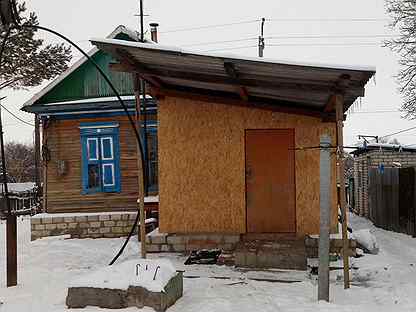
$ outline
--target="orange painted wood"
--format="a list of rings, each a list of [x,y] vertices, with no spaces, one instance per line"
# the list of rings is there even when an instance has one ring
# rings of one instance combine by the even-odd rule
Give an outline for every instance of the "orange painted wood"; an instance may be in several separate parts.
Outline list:
[[[246,141],[246,196],[247,218],[247,229],[248,233],[296,233],[295,183],[294,133],[294,129],[270,129],[268,130],[246,130],[245,143]]]

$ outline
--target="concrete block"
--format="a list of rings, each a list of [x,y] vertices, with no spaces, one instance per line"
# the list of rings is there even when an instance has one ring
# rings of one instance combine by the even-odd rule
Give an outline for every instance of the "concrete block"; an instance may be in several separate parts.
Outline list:
[[[99,221],[99,217],[98,215],[95,215],[91,216],[87,216],[87,220],[90,222],[91,221]]]
[[[161,252],[171,252],[171,246],[167,244],[162,244],[161,247]]]
[[[129,214],[124,214],[122,215],[121,216],[121,220],[127,221],[128,219],[129,221]]]
[[[111,230],[112,233],[116,233],[119,234],[123,233],[123,228],[121,227],[112,227]]]
[[[240,240],[240,235],[236,234],[234,235],[225,235],[224,238],[224,242],[226,243],[235,244],[239,242]]]
[[[154,252],[160,252],[161,250],[161,245],[155,244],[149,244],[151,245],[147,245],[146,248],[147,252],[151,253]]]
[[[105,227],[112,227],[116,225],[116,222],[114,221],[104,221],[103,223]]]
[[[57,225],[55,224],[46,224],[45,227],[46,230],[55,230],[57,227]]]
[[[160,234],[152,236],[152,244],[166,244],[167,234],[160,233]]]
[[[52,223],[59,224],[57,223],[62,223],[64,222],[64,218],[62,217],[52,217]]]
[[[68,227],[69,226],[65,223],[60,223],[58,224],[57,225],[57,229],[67,229]]]
[[[89,228],[88,230],[88,234],[98,234],[100,233],[100,229],[98,228]]]
[[[78,223],[68,223],[68,227],[69,229],[73,229],[78,227]]]
[[[115,214],[111,215],[110,219],[111,217],[111,221],[112,220],[116,221],[121,220],[121,215],[119,214]]]
[[[89,225],[90,223],[90,228],[97,228],[101,227],[101,222],[90,222]]]
[[[80,222],[87,222],[87,217],[85,216],[77,216],[76,218],[75,216],[75,221],[79,223]]]
[[[85,222],[86,223],[79,223],[79,227],[82,228],[89,228],[90,226],[90,224]]]
[[[46,225],[40,224],[35,224],[37,225],[33,225],[32,228],[36,230],[44,230],[46,229]]]
[[[75,222],[75,217],[64,217],[64,222],[67,223],[71,223]]]
[[[110,215],[99,215],[99,221],[106,221],[110,220]]]
[[[129,219],[134,221],[136,217],[137,213],[133,213],[135,214],[129,214]]]
[[[185,239],[184,236],[178,235],[168,235],[166,239],[168,244],[183,244],[185,243]]]
[[[107,227],[103,227],[99,229],[99,232],[103,234],[106,233],[110,233],[111,231],[111,229]]]
[[[185,244],[171,244],[171,247],[172,251],[177,252],[184,252],[186,249]]]
[[[105,233],[102,235],[106,238],[115,238],[120,236],[114,233]]]
[[[41,221],[42,224],[51,224],[52,222],[52,218],[42,218]]]
[[[31,218],[31,223],[32,225],[37,224],[41,224],[41,219],[39,218]]]
[[[123,227],[127,225],[127,222],[123,221],[117,221],[116,224],[116,226]]]

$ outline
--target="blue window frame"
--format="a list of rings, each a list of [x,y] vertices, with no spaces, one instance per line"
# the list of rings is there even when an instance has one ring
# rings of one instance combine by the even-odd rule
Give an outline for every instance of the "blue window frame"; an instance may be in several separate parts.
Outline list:
[[[149,192],[158,192],[158,145],[157,126],[156,122],[148,124],[146,129],[147,149],[145,150],[145,154],[147,165],[148,182]],[[141,135],[143,139],[144,129],[142,127]]]
[[[81,123],[80,127],[82,156],[82,183],[83,193],[87,194],[99,192],[121,192],[120,174],[119,153],[119,127],[118,123],[104,122],[106,123]]]

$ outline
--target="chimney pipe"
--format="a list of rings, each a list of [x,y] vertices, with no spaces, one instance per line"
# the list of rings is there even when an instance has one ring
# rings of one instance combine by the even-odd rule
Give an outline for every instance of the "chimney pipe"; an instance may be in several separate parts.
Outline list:
[[[158,41],[158,36],[157,27],[160,25],[157,23],[150,23],[151,39],[153,42],[157,43]]]

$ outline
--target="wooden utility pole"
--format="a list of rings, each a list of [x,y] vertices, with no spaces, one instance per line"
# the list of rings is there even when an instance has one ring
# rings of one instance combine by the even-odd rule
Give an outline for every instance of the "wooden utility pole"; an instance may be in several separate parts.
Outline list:
[[[343,261],[344,279],[344,288],[346,289],[350,287],[349,272],[349,252],[348,254],[349,243],[347,229],[347,218],[346,203],[345,184],[345,180],[343,140],[343,128],[344,112],[343,108],[344,104],[344,97],[340,94],[335,94],[335,100],[337,132],[337,169],[339,188],[339,203],[341,212],[342,232],[343,247],[342,250]]]
[[[325,134],[320,140],[320,223],[319,246],[319,259],[318,282],[318,300],[322,300],[329,301],[329,262],[330,240],[331,209],[331,189],[330,185],[331,177],[331,161],[330,154],[331,138]]]
[[[142,157],[144,157],[141,152],[139,142],[137,142],[137,156],[138,178],[138,200],[140,221],[139,232],[139,237],[141,244],[141,255],[144,260],[146,257],[146,244],[145,221],[144,196],[145,187],[144,186],[144,171]],[[136,126],[139,134],[141,132],[140,121],[141,99],[141,86],[140,79],[138,75],[133,74],[134,86],[135,102],[136,104],[135,109],[136,115],[135,113]]]
[[[7,270],[7,287],[17,286],[17,220],[16,216],[12,211],[10,205],[8,189],[6,163],[4,145],[3,127],[2,123],[1,108],[1,100],[4,98],[0,98],[0,141],[1,157],[2,165],[3,187],[3,198],[7,210],[6,229],[6,250],[7,258],[6,262]]]

